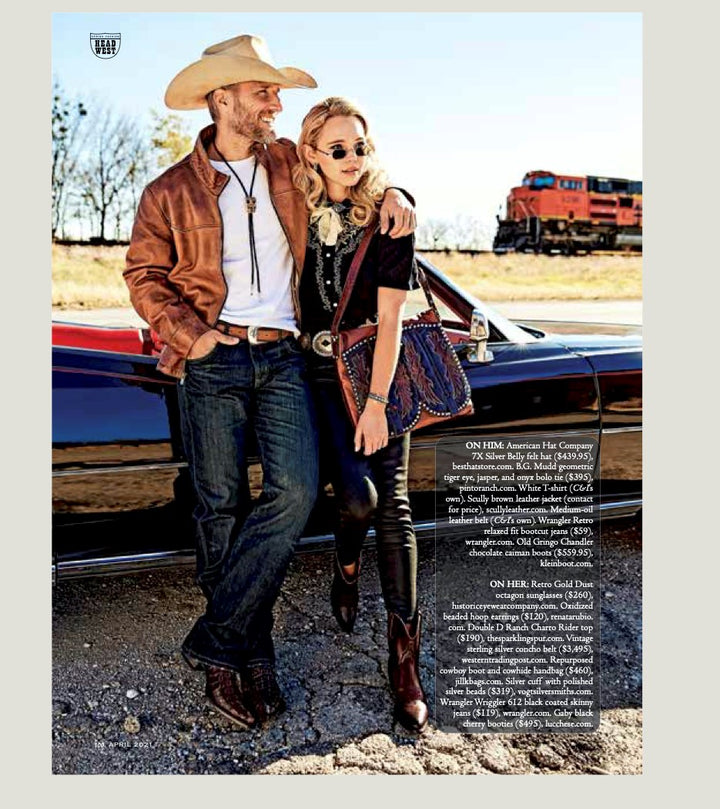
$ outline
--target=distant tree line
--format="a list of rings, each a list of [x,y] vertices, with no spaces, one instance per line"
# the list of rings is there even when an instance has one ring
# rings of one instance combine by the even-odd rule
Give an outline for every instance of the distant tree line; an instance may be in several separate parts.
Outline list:
[[[102,242],[123,240],[128,238],[142,189],[158,170],[177,161],[192,149],[192,140],[179,116],[153,113],[150,127],[133,118],[122,115],[109,106],[68,95],[55,79],[52,97],[52,160],[51,183],[52,213],[52,238],[56,240],[69,238]]]
[[[473,252],[490,249],[492,244],[494,231],[480,219],[467,214],[457,215],[454,219],[440,218],[420,219],[416,233],[416,246],[421,250],[456,251]]]
[[[52,240],[74,240],[104,243],[128,240],[141,191],[159,171],[181,159],[192,149],[193,139],[179,115],[152,112],[150,126],[119,113],[108,105],[68,95],[57,80],[54,80],[52,100]],[[416,246],[422,250],[455,250],[474,251],[488,248],[492,241],[492,233],[480,220],[469,215],[460,215],[452,219],[432,218],[421,220],[416,233]]]

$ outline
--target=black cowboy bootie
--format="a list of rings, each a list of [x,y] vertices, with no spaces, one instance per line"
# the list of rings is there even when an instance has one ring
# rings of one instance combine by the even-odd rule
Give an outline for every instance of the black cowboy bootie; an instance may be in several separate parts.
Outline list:
[[[343,570],[336,555],[334,555],[334,573],[330,596],[332,611],[341,629],[348,633],[352,633],[358,611],[359,591],[360,557],[358,559],[354,576],[348,577]]]

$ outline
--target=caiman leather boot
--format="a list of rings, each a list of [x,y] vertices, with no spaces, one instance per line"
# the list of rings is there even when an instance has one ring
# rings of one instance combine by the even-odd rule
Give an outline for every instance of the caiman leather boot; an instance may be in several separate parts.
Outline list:
[[[244,728],[252,728],[257,724],[257,720],[245,703],[236,681],[236,674],[232,671],[209,665],[206,669],[206,697],[211,706],[227,718]]]

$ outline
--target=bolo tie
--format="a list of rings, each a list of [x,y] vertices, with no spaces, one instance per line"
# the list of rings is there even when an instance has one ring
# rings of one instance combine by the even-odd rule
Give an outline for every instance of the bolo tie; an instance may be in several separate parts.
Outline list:
[[[253,216],[256,210],[257,204],[257,199],[252,195],[258,164],[257,156],[255,159],[249,191],[245,186],[241,179],[233,168],[228,162],[215,144],[215,149],[222,160],[238,181],[242,189],[245,196],[245,201],[248,218],[248,225],[251,265],[251,290],[250,294],[253,295],[253,289],[256,285],[259,296],[261,293],[261,289],[255,237]]]

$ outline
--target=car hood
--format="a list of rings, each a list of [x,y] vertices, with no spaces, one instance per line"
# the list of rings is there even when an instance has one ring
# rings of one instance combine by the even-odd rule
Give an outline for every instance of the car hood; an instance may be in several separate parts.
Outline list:
[[[578,353],[593,353],[599,351],[638,349],[642,347],[642,331],[639,325],[626,324],[559,321],[522,320],[514,322],[521,327],[525,327],[534,332],[541,331],[544,336]]]

